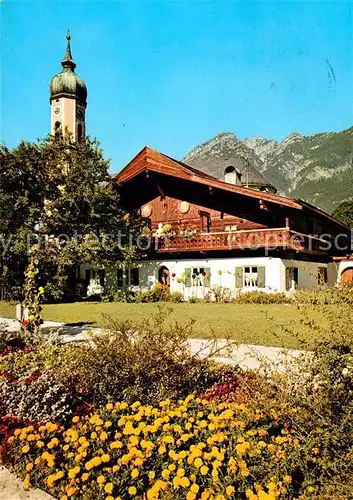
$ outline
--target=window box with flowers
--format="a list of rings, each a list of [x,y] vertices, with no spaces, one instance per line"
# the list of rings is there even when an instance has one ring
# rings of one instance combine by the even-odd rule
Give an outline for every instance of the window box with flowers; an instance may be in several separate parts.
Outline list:
[[[159,238],[165,238],[163,237],[170,238],[176,236],[175,230],[174,232],[171,225],[172,224],[165,224],[159,223],[157,228],[153,234],[154,237]]]

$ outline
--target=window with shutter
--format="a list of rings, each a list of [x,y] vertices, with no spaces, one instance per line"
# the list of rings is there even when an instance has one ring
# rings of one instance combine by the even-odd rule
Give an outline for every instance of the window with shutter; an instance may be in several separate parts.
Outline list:
[[[287,267],[285,271],[286,271],[286,290],[290,290],[292,286],[292,268],[288,267]]]
[[[187,287],[191,287],[192,283],[192,269],[190,268],[186,268],[185,271],[185,286]]]
[[[204,272],[205,274],[203,284],[204,287],[210,287],[211,279],[211,268],[204,268]]]
[[[236,267],[235,270],[235,284],[236,288],[242,288],[243,286],[243,268],[241,267]]]
[[[258,274],[258,281],[257,286],[260,288],[265,288],[266,284],[266,268],[263,266],[258,266],[257,270]]]

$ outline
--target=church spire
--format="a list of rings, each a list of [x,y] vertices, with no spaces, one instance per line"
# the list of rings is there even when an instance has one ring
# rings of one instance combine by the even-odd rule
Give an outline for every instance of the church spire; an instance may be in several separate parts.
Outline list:
[[[67,46],[64,58],[61,63],[61,65],[65,68],[70,68],[73,72],[76,66],[76,65],[72,58],[70,40],[71,40],[71,36],[69,30],[68,31],[66,36],[67,40]]]

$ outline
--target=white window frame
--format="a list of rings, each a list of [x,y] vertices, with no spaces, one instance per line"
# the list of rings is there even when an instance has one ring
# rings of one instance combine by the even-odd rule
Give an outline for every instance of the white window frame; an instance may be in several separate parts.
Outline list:
[[[243,288],[251,289],[256,288],[258,288],[258,282],[259,278],[258,273],[258,268],[259,266],[252,265],[250,266],[243,266]],[[247,279],[246,276],[248,273],[248,280],[256,284],[252,284],[248,285],[246,282]],[[247,273],[246,269],[250,269]],[[253,270],[256,269],[256,271]]]

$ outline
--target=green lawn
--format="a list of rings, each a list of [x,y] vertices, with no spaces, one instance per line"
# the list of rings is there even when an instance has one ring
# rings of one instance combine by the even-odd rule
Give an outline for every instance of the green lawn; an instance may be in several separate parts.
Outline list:
[[[186,322],[191,318],[195,319],[194,332],[194,337],[230,337],[241,343],[295,347],[300,347],[295,331],[305,337],[309,337],[309,333],[305,334],[305,326],[300,323],[303,317],[296,307],[291,305],[258,305],[250,304],[246,305],[226,304],[195,304],[184,303],[166,305],[174,310],[167,318],[167,322]],[[65,304],[45,305],[43,311],[44,319],[68,323],[92,322],[92,326],[104,326],[107,316],[114,318],[134,320],[142,320],[159,314],[158,304],[92,303],[71,303]],[[15,306],[5,302],[0,302],[0,317],[14,317]],[[306,309],[306,316],[312,317],[319,323],[323,324],[324,320],[317,312]]]

